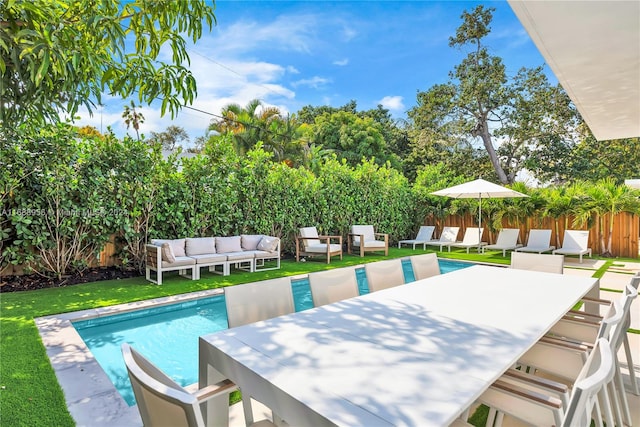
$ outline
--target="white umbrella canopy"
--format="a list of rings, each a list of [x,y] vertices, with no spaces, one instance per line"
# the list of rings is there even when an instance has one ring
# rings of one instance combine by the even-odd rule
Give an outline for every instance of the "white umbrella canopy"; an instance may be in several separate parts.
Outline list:
[[[433,195],[455,198],[469,198],[478,199],[479,203],[478,214],[478,228],[479,232],[478,247],[480,253],[481,245],[482,212],[481,203],[483,198],[497,198],[520,197],[530,197],[522,193],[487,181],[482,179],[472,181],[430,193]]]

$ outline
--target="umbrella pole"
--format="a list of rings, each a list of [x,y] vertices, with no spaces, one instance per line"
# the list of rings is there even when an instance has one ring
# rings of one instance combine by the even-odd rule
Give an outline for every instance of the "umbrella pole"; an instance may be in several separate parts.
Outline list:
[[[478,220],[478,230],[479,236],[477,252],[480,253],[481,251],[481,234],[482,236],[481,223],[482,219],[481,214],[482,210],[481,209],[481,202],[482,198],[480,194],[479,201]]]

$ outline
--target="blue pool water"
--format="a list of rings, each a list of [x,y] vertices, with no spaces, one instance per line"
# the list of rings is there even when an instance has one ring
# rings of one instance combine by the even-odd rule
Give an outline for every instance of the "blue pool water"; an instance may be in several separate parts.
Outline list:
[[[135,401],[121,353],[121,343],[128,343],[132,345],[181,385],[187,385],[198,381],[198,337],[227,328],[227,313],[223,294],[191,301],[87,320],[74,322],[74,326],[88,347],[127,403],[134,406]],[[302,311],[313,307],[308,279],[292,281],[293,292],[296,311]],[[440,268],[443,273],[471,266],[467,263],[440,260]],[[360,293],[365,294],[369,292],[363,268],[358,268],[356,272]],[[406,283],[415,280],[410,263],[405,260],[403,266]]]

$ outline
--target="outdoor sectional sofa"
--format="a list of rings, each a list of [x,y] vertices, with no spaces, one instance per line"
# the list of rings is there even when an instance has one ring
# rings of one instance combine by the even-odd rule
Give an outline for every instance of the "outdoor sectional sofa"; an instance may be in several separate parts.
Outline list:
[[[147,254],[146,259],[146,279],[154,283],[162,284],[162,273],[169,271],[179,271],[180,274],[193,280],[199,280],[201,268],[208,268],[210,272],[225,275],[230,275],[231,266],[251,272],[280,268],[280,241],[277,237],[262,235],[243,235],[238,236],[186,238],[170,240],[162,239],[152,239],[150,244],[146,245]],[[275,262],[275,266],[265,267],[265,261]],[[156,273],[156,279],[152,279],[152,270]]]

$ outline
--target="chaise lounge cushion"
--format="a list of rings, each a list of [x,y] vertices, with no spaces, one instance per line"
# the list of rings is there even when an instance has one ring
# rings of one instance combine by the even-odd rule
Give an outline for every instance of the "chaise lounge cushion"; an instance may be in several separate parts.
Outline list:
[[[175,257],[182,257],[186,256],[185,247],[185,239],[175,239],[171,240],[163,239],[152,239],[150,243],[157,246],[161,246],[164,243],[169,243]]]
[[[258,250],[270,252],[275,251],[278,246],[279,242],[279,238],[270,236],[263,236],[260,242],[257,247]]]
[[[242,252],[241,240],[241,236],[232,236],[228,237],[215,237],[216,247],[216,252],[219,253]]]
[[[161,252],[162,260],[163,262],[174,263],[176,262],[176,259],[170,244],[166,242],[161,245]]]
[[[186,238],[186,256],[193,256],[200,255],[215,254],[216,252],[216,244],[215,237],[201,237],[199,238]]]
[[[257,248],[259,244],[263,237],[263,235],[241,235],[241,246],[243,250],[248,251],[252,251],[257,250]]]

